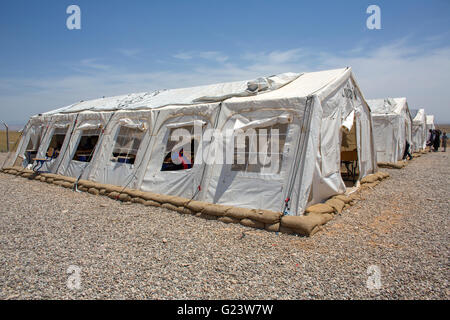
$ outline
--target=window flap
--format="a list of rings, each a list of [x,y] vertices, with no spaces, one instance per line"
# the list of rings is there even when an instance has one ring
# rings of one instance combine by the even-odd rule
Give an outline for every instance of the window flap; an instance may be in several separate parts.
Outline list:
[[[266,119],[262,119],[249,122],[245,124],[240,120],[236,121],[234,129],[235,131],[239,129],[245,131],[253,128],[261,128],[275,125],[276,124],[286,124],[292,122],[292,119],[290,115],[282,115],[275,117]]]
[[[129,128],[136,129],[142,131],[146,131],[147,129],[147,122],[142,120],[138,120],[126,118],[121,118],[119,121],[119,125],[122,126]]]
[[[171,123],[166,125],[167,128],[177,128],[189,126],[203,126],[207,124],[205,121],[201,120],[193,120],[191,121],[175,123]]]
[[[353,110],[346,118],[343,122],[342,125],[342,129],[344,129],[348,133],[350,132],[352,128],[354,123],[355,111]]]
[[[79,126],[78,126],[76,130],[93,130],[100,129],[104,126],[103,125],[102,123],[86,122]]]

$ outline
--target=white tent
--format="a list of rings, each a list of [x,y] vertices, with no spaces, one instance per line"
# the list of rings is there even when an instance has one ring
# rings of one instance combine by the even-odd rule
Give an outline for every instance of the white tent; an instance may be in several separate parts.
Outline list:
[[[377,160],[381,162],[395,162],[401,160],[404,153],[407,140],[411,144],[412,138],[411,134],[412,128],[412,120],[408,105],[406,98],[389,98],[385,99],[376,99],[367,101],[372,111],[373,125],[376,151],[377,155]]]
[[[412,131],[412,143],[414,151],[424,150],[426,146],[427,137],[426,118],[425,109],[419,109],[417,110],[411,110],[413,120]]]
[[[39,155],[44,156],[52,145],[59,151],[58,156],[45,164],[46,170],[55,173],[143,190],[247,208],[261,208],[278,211],[289,209],[287,214],[301,215],[307,205],[320,202],[333,195],[347,192],[341,173],[341,156],[358,164],[359,179],[377,170],[370,110],[358,86],[350,68],[298,74],[289,73],[253,80],[182,89],[166,90],[85,101],[32,118],[24,131],[21,145],[27,144],[38,128],[46,128],[38,150]],[[189,159],[181,165],[175,165],[173,158],[173,142],[168,138],[181,128],[193,133],[177,154]],[[266,135],[277,137],[279,152],[268,152],[271,162],[250,163],[253,152],[260,154]],[[239,157],[239,150],[246,150],[241,155],[243,162],[218,161],[221,155]],[[21,147],[6,165],[12,165],[27,150]],[[250,133],[256,135],[258,143],[254,145],[250,142]],[[245,132],[245,140],[239,140],[237,132]],[[188,153],[188,145],[193,147]],[[57,132],[61,137],[55,138]]]

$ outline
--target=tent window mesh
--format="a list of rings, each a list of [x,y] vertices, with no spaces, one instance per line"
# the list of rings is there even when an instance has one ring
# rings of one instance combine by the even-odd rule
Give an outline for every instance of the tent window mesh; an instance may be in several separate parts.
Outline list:
[[[41,130],[39,130],[38,134],[34,135],[31,136],[28,143],[26,150],[30,152],[37,152],[40,146],[41,136]]]
[[[25,153],[25,157],[27,161],[27,163],[32,163],[33,161],[32,159],[36,157],[37,155],[38,150],[40,146],[42,130],[42,128],[35,128],[35,133],[30,135],[29,141],[27,145]]]
[[[279,173],[281,169],[281,165],[283,160],[283,152],[287,134],[287,130],[288,124],[277,124],[269,127],[253,129],[254,131],[248,130],[244,133],[245,138],[236,136],[234,138],[234,154],[233,163],[231,169],[233,171],[253,172],[258,173],[264,172],[269,173]],[[278,141],[278,151],[272,152],[272,141]]]
[[[144,136],[144,132],[138,129],[121,126],[118,133],[112,155],[111,161],[113,162],[133,164],[135,163],[136,156]]]
[[[92,158],[93,154],[101,132],[101,129],[92,129],[90,130],[83,130],[76,150],[73,159],[78,161],[85,162],[90,162]]]
[[[59,155],[66,136],[68,129],[69,128],[56,128],[54,131],[53,135],[48,148],[47,151],[46,156],[54,158],[57,158]]]
[[[173,128],[170,130],[169,137],[167,141],[164,160],[162,164],[161,171],[175,171],[191,169],[194,164],[195,159],[194,159],[196,151],[198,147],[198,142],[194,137],[194,126],[187,126],[180,128]],[[175,146],[181,141],[172,141],[170,137],[171,137],[175,130],[179,129],[183,129],[187,130],[190,134],[189,135],[190,138],[186,145],[180,147],[179,150],[174,150]]]

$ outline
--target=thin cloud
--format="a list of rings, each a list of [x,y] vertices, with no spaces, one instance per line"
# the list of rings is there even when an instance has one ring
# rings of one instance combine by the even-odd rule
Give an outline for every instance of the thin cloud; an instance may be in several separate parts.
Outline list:
[[[124,56],[130,58],[136,58],[142,51],[139,49],[118,49],[117,51]]]
[[[225,63],[229,58],[228,56],[218,51],[203,51],[199,52],[182,52],[172,55],[173,58],[183,60],[193,60],[191,59],[207,60],[214,61],[220,63]]]

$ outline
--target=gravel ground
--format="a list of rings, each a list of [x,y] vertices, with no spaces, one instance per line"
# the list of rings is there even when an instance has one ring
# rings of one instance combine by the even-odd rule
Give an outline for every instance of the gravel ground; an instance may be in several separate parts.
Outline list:
[[[323,231],[309,238],[278,234],[184,215],[159,208],[146,207],[135,204],[126,205],[108,198],[73,192],[63,188],[0,173],[0,299],[290,299],[448,299],[449,253],[448,223],[450,186],[449,181],[450,170],[448,153],[431,153],[414,160],[403,170],[387,170],[392,176],[373,189],[362,192],[362,200],[326,225]],[[74,275],[67,272],[70,265],[80,267],[80,289],[69,289],[67,283]],[[368,271],[369,266],[377,266],[380,271],[380,289],[367,289],[367,280],[376,276]]]

